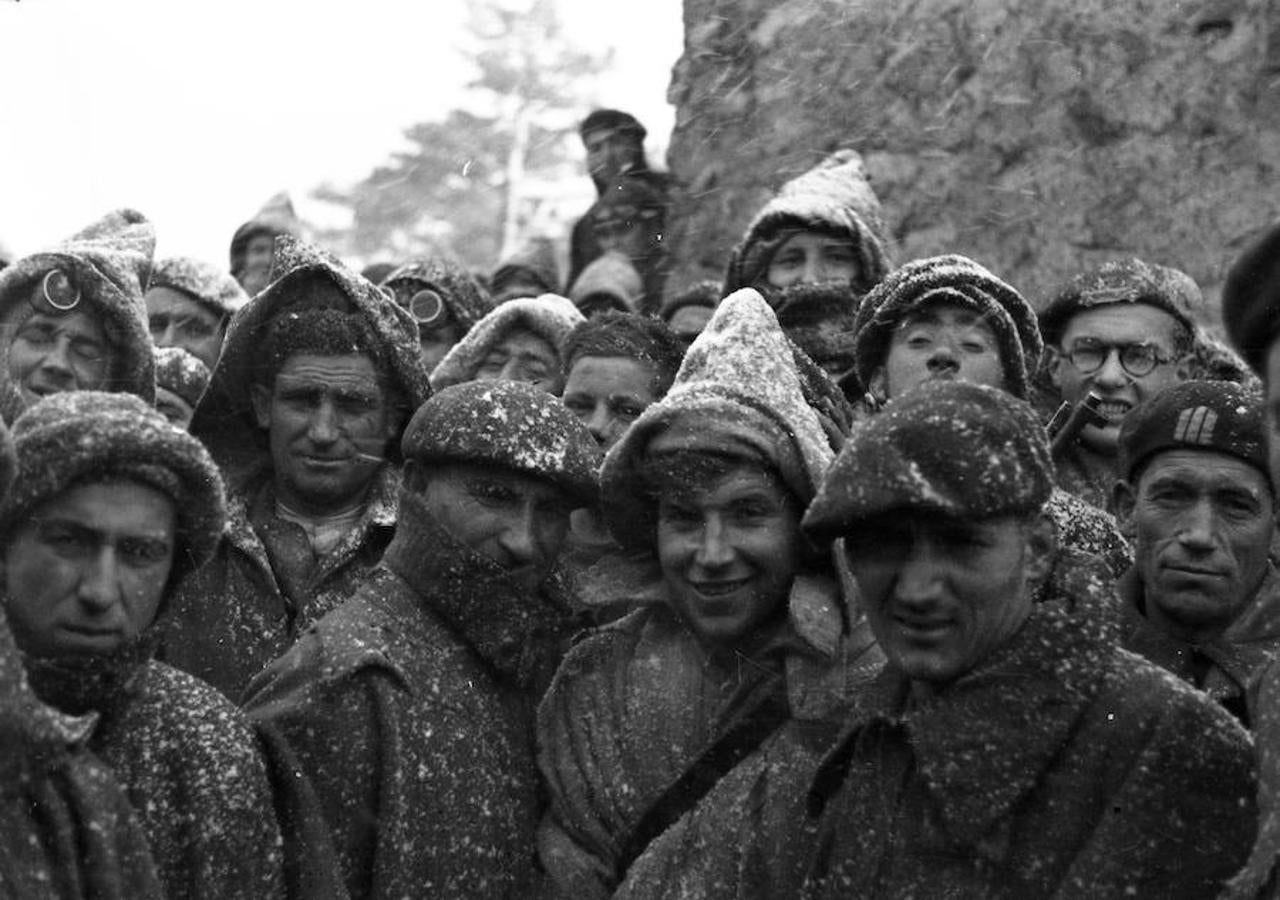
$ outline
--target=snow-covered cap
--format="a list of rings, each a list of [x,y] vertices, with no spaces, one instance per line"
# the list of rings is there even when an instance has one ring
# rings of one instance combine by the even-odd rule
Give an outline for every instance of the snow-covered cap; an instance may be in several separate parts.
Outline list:
[[[167,287],[189,296],[219,316],[230,316],[247,303],[249,298],[238,282],[227,272],[211,264],[190,257],[170,257],[156,262],[148,289],[156,287]]]
[[[978,519],[1037,511],[1046,503],[1053,488],[1053,469],[1044,427],[1030,405],[999,389],[966,382],[939,382],[926,391],[911,391],[853,430],[801,523],[807,535],[816,542],[838,538],[858,522],[895,510],[923,511],[958,518]]]
[[[594,504],[598,493],[597,470],[600,462],[598,447],[590,432],[557,398],[532,385],[513,381],[470,382],[442,389],[416,411],[405,432],[401,445],[402,457],[430,466],[444,462],[491,465],[544,479],[562,488],[582,506]]]

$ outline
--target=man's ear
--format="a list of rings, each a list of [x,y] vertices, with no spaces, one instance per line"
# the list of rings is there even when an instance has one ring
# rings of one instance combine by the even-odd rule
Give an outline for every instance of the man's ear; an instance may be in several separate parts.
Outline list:
[[[1039,513],[1029,524],[1027,534],[1027,548],[1026,573],[1029,581],[1035,584],[1041,584],[1048,578],[1056,558],[1058,546],[1056,525],[1047,513]]]
[[[1045,359],[1044,365],[1051,382],[1056,390],[1061,391],[1061,368],[1065,361],[1064,355],[1055,346],[1049,345],[1044,349]]]
[[[1136,493],[1134,487],[1127,482],[1119,479],[1113,487],[1113,500],[1118,524],[1122,535],[1132,544],[1135,538],[1136,529],[1133,517],[1136,504]]]
[[[883,405],[889,398],[888,391],[887,374],[884,366],[879,366],[874,371],[869,379],[868,392],[875,400],[878,405]]]
[[[253,383],[250,388],[250,399],[256,424],[264,431],[269,430],[271,418],[271,411],[272,389],[259,383]]]

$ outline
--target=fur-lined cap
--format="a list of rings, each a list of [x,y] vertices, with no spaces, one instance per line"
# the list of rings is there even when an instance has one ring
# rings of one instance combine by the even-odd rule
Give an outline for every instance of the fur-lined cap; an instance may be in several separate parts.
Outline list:
[[[612,534],[625,546],[652,549],[656,524],[656,505],[645,484],[643,469],[652,453],[688,450],[743,457],[771,466],[803,506],[810,500],[835,456],[820,418],[808,401],[792,348],[769,306],[757,291],[745,288],[723,300],[705,329],[691,344],[673,385],[665,397],[644,411],[607,455],[601,474],[603,510]]]
[[[1197,316],[1203,314],[1205,302],[1199,287],[1190,276],[1179,270],[1131,258],[1110,261],[1073,277],[1053,297],[1039,314],[1040,328],[1046,344],[1057,345],[1070,319],[1083,310],[1114,304],[1146,304],[1167,312],[1194,334],[1197,330]]]
[[[301,288],[310,279],[328,280],[344,295],[348,305],[343,311],[360,315],[380,341],[395,387],[411,412],[423,403],[431,393],[421,361],[417,325],[413,317],[377,288],[324,250],[286,235],[275,240],[271,282],[232,318],[209,385],[192,419],[190,432],[202,439],[225,472],[236,472],[258,463],[267,450],[253,413],[251,393],[259,344],[264,340],[274,320],[283,315],[319,307]]]
[[[888,275],[863,299],[854,322],[856,372],[862,386],[868,386],[877,368],[884,365],[893,331],[910,314],[933,302],[949,302],[982,315],[999,341],[1006,389],[1021,399],[1028,395],[1029,375],[1039,363],[1043,345],[1034,310],[1020,293],[973,260],[959,255],[944,255],[909,262]]]
[[[858,255],[860,276],[854,283],[860,292],[866,292],[892,268],[888,236],[879,200],[870,186],[861,156],[851,148],[833,154],[813,168],[785,184],[753,219],[740,243],[732,251],[725,278],[723,294],[745,287],[757,287],[764,281],[767,268],[783,237],[796,230],[819,230],[849,235]]]
[[[503,303],[484,316],[445,356],[430,375],[431,386],[435,390],[472,381],[478,369],[495,346],[513,331],[524,329],[547,341],[560,357],[569,332],[586,319],[570,300],[562,296],[548,293],[535,298],[520,298]]]
[[[396,268],[383,279],[382,285],[389,288],[401,281],[414,281],[438,293],[463,333],[469,330],[493,308],[493,303],[487,291],[461,266],[441,259],[414,260]]]
[[[222,478],[203,444],[172,424],[162,415],[133,395],[83,391],[50,395],[24,412],[12,426],[18,477],[0,505],[0,533],[7,535],[39,506],[77,485],[125,477],[153,487],[172,499],[179,524],[171,581],[204,563],[212,554],[225,526],[226,510]]]
[[[895,510],[919,511],[969,519],[1028,513],[1041,509],[1052,491],[1054,475],[1044,428],[1030,405],[999,389],[966,382],[940,382],[926,391],[912,391],[854,429],[805,516],[801,526],[813,541],[828,541],[843,535],[856,523]]]
[[[192,298],[219,316],[231,316],[250,300],[242,287],[230,274],[211,264],[190,257],[169,257],[158,262],[154,268],[148,288],[165,287],[178,291]]]
[[[582,507],[597,502],[599,454],[596,442],[584,425],[555,397],[534,386],[522,382],[500,381],[492,382],[471,382],[442,389],[416,412],[402,439],[402,456],[417,461],[428,467],[444,462],[491,465],[542,478],[562,488]]]
[[[133,393],[148,403],[154,402],[154,371],[149,328],[143,295],[151,274],[155,241],[154,227],[142,214],[128,208],[111,212],[54,248],[22,258],[0,272],[0,318],[5,330],[3,357],[7,359],[8,347],[18,324],[34,312],[29,299],[43,277],[54,268],[64,271],[80,291],[83,304],[96,313],[114,353],[109,378],[109,390]],[[18,388],[1,375],[0,411],[10,423],[24,407]],[[7,363],[0,370],[7,372]]]

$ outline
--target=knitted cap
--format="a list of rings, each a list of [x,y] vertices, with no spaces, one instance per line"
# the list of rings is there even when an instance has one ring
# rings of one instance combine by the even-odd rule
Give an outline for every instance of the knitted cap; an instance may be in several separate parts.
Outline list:
[[[580,136],[584,139],[589,132],[608,129],[634,134],[639,140],[643,140],[647,135],[647,131],[639,121],[632,115],[620,110],[603,108],[594,110],[581,122],[579,129]]]
[[[268,449],[253,412],[251,396],[258,350],[277,317],[317,307],[305,287],[317,278],[334,284],[346,300],[345,312],[361,315],[380,342],[395,389],[409,409],[416,409],[431,393],[421,361],[417,323],[409,313],[392,301],[379,289],[320,248],[286,235],[275,240],[271,282],[232,318],[208,387],[189,426],[192,434],[202,440],[226,473],[236,472],[259,465]]]
[[[1007,390],[1021,398],[1027,397],[1029,372],[1038,364],[1043,346],[1034,310],[1018,292],[975,261],[959,255],[945,255],[909,262],[887,276],[863,300],[854,322],[857,378],[867,386],[875,370],[885,364],[893,332],[907,316],[934,302],[949,302],[982,315],[997,337]]]
[[[1268,349],[1280,330],[1280,224],[1276,224],[1248,248],[1230,267],[1222,293],[1222,316],[1229,339],[1256,372],[1263,373]]]
[[[1107,262],[1096,268],[1080,274],[1068,281],[1042,310],[1039,315],[1040,329],[1046,343],[1057,346],[1070,319],[1081,310],[1121,303],[1150,305],[1169,313],[1189,330],[1196,331],[1196,315],[1203,312],[1205,302],[1200,289],[1190,277],[1181,271],[1131,257]]]
[[[0,502],[0,533],[6,534],[26,520],[35,509],[73,486],[126,476],[156,489],[173,499],[178,525],[177,544],[171,578],[175,579],[204,563],[213,553],[227,519],[222,479],[211,457],[199,441],[169,423],[162,414],[132,395],[75,390],[46,397],[21,415],[12,428],[18,476],[11,491]]]
[[[497,466],[550,481],[569,493],[581,506],[595,503],[598,492],[597,469],[600,462],[597,444],[587,429],[557,398],[524,382],[471,382],[442,389],[415,413],[402,439],[402,456],[428,465],[445,462],[481,464]]]
[[[180,347],[155,347],[154,352],[156,363],[156,387],[165,389],[175,394],[194,408],[209,383],[210,371],[204,363],[188,351]]]
[[[425,259],[411,261],[396,268],[383,279],[382,285],[390,287],[401,281],[410,281],[418,283],[418,289],[431,289],[438,293],[463,333],[469,330],[486,314],[493,309],[493,303],[488,292],[461,266],[443,259]]]
[[[888,235],[879,201],[870,185],[861,156],[850,148],[833,154],[811,169],[785,184],[753,219],[740,242],[732,252],[725,277],[723,293],[760,284],[779,244],[782,233],[802,229],[830,231],[848,235],[855,245],[861,273],[857,286],[865,292],[891,269]]]
[[[148,289],[156,287],[167,287],[185,294],[196,300],[219,316],[231,316],[248,302],[249,298],[236,280],[228,273],[211,264],[189,257],[171,257],[159,261],[155,266]]]
[[[570,291],[570,299],[580,308],[588,298],[603,294],[610,298],[620,310],[635,312],[643,292],[643,284],[641,276],[625,255],[615,251],[610,251],[592,261],[581,273]]]
[[[646,409],[608,453],[601,474],[603,511],[612,534],[626,547],[652,548],[657,508],[645,484],[643,469],[651,454],[681,450],[741,456],[770,464],[801,503],[807,504],[835,456],[819,416],[808,402],[793,351],[770,307],[756,290],[744,289],[724,299],[703,331],[690,346],[673,385],[664,398]]]
[[[1031,406],[1002,390],[966,382],[940,382],[927,391],[914,391],[893,401],[885,410],[854,429],[805,516],[802,526],[813,541],[830,540],[847,532],[854,523],[894,510],[913,510],[974,519],[1036,511],[1046,502],[1053,488],[1053,471],[1045,431]]]
[[[1131,483],[1136,473],[1150,457],[1159,452],[1174,449],[1188,449],[1220,452],[1237,458],[1259,470],[1270,481],[1263,421],[1263,401],[1260,394],[1233,383],[1216,381],[1185,381],[1169,387],[1125,417],[1118,437],[1119,473]]]
[[[149,403],[154,401],[154,375],[150,333],[143,295],[151,274],[155,237],[153,225],[140,213],[128,208],[111,212],[52,249],[27,256],[0,271],[0,320],[14,326],[33,313],[29,299],[42,278],[55,267],[65,272],[81,293],[81,303],[99,318],[114,352],[108,389],[133,393]],[[12,421],[24,406],[15,386],[7,382],[0,403],[7,420]]]
[[[546,340],[560,355],[570,331],[585,319],[569,299],[559,295],[547,293],[535,298],[520,298],[503,303],[484,316],[444,357],[430,376],[431,387],[435,390],[471,381],[482,363],[496,345],[515,330],[524,329]]]

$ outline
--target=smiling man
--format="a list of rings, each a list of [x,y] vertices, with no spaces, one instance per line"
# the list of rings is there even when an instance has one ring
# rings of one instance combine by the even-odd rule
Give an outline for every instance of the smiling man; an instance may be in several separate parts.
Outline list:
[[[1060,486],[1100,508],[1109,508],[1115,479],[1118,435],[1124,418],[1166,388],[1186,377],[1189,358],[1194,353],[1197,328],[1193,315],[1205,304],[1199,288],[1189,276],[1178,270],[1132,258],[1108,262],[1075,277],[1062,287],[1040,314],[1040,325],[1046,346],[1048,378],[1059,400],[1077,406],[1091,393],[1099,398],[1104,425],[1086,424],[1075,441],[1056,452],[1055,463]]]
[[[1195,381],[1176,384],[1126,420],[1119,437],[1121,473],[1116,505],[1127,532],[1134,539],[1136,564],[1119,584],[1125,601],[1125,646],[1203,689],[1248,725],[1252,719],[1246,706],[1263,669],[1280,647],[1280,585],[1268,555],[1275,529],[1274,495],[1268,479],[1260,397],[1234,384]]]
[[[477,898],[526,896],[534,880],[533,849],[539,804],[532,735],[532,710],[567,644],[571,620],[552,573],[572,509],[595,502],[598,453],[587,431],[555,398],[525,383],[472,383],[443,390],[417,411],[404,436],[405,480],[396,535],[383,560],[351,599],[323,619],[251,685],[247,702],[253,716],[283,728],[316,786],[335,837],[341,867],[352,900],[414,896]]]
[[[803,520],[811,540],[845,537],[849,564],[888,665],[851,708],[842,735],[812,780],[808,801],[813,837],[804,837],[804,819],[783,823],[772,839],[809,848],[805,881],[774,896],[931,897],[942,884],[955,896],[1131,896],[1183,898],[1213,897],[1243,859],[1253,828],[1251,746],[1241,726],[1208,698],[1116,646],[1106,579],[1082,566],[1051,567],[1054,535],[1042,508],[1052,489],[1052,467],[1043,428],[1029,406],[995,389],[963,383],[943,383],[900,399],[851,435]]]
[[[154,399],[154,367],[143,296],[152,264],[155,236],[151,223],[134,210],[120,210],[108,214],[55,247],[20,259],[0,272],[0,416],[10,423],[26,408],[49,394],[75,390],[121,391],[136,394],[150,404]]]
[[[430,394],[420,361],[417,322],[377,288],[314,247],[281,236],[276,242],[275,281],[236,316],[210,383],[193,417],[190,430],[208,446],[230,485],[229,527],[211,563],[179,584],[168,618],[163,657],[236,697],[255,673],[286,649],[305,627],[346,599],[380,557],[393,536],[400,476],[398,439],[412,411]]]

